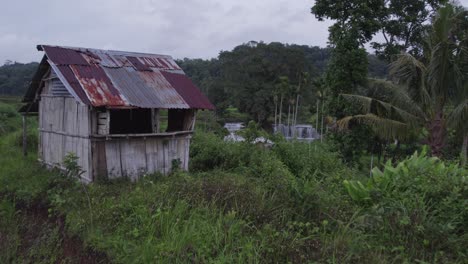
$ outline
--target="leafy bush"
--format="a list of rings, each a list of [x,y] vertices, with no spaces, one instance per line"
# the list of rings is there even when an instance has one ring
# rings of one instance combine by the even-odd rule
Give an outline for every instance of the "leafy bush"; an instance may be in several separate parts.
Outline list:
[[[295,141],[290,142],[286,141],[280,141],[275,144],[273,148],[274,151],[279,158],[288,168],[293,174],[299,177],[310,177],[313,175],[321,177],[325,177],[332,173],[344,170],[349,170],[340,160],[337,154],[328,149],[327,145],[321,144],[317,142],[307,143]]]
[[[239,143],[231,142],[226,142],[212,133],[197,133],[194,138],[191,148],[190,157],[190,167],[191,171],[208,171],[216,169],[221,169],[229,171],[235,171],[239,173],[245,173],[250,176],[282,182],[283,185],[292,176],[288,169],[276,156],[274,152],[252,144],[244,142]]]
[[[12,105],[0,102],[0,136],[1,136],[13,131],[18,128],[21,127],[21,121],[19,113],[16,110]]]
[[[446,164],[438,159],[426,157],[426,149],[421,154],[417,153],[393,167],[389,161],[382,171],[374,167],[373,177],[365,182],[344,180],[344,185],[352,199],[363,208],[362,212],[363,222],[360,228],[367,233],[373,233],[381,245],[388,245],[387,251],[397,252],[412,259],[426,260],[436,260],[440,262],[460,261],[468,257],[468,252],[464,244],[467,240],[468,206],[468,171],[455,164]]]

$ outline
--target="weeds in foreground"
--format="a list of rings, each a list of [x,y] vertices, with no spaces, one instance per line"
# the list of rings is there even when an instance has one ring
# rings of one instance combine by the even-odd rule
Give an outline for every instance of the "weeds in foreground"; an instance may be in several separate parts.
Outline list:
[[[215,135],[199,133],[194,138],[190,174],[175,169],[170,176],[148,175],[136,184],[123,180],[89,184],[85,188],[78,182],[55,171],[49,172],[37,164],[33,153],[23,158],[12,133],[0,139],[0,195],[9,202],[0,206],[2,230],[11,230],[8,240],[14,252],[19,235],[15,230],[16,211],[11,209],[14,203],[30,204],[39,203],[49,206],[51,215],[64,217],[67,233],[78,236],[92,249],[106,253],[113,261],[120,263],[142,263],[161,262],[174,263],[199,262],[220,263],[245,262],[249,263],[282,262],[300,263],[315,262],[324,263],[371,262],[463,262],[467,255],[465,247],[467,214],[466,170],[421,156],[410,158],[393,167],[389,164],[382,172],[375,171],[372,179],[360,175],[340,162],[336,154],[321,146],[311,148],[307,144],[279,142],[271,150],[247,144],[226,143]],[[47,252],[54,252],[54,227],[51,228],[49,242],[43,244],[45,248],[30,252],[30,260]],[[364,194],[355,195],[349,184],[363,187]],[[17,256],[0,255],[9,259]]]

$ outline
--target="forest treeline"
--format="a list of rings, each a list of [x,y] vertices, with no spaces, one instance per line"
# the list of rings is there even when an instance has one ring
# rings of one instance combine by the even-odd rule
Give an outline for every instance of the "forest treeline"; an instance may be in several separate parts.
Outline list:
[[[219,112],[230,106],[236,107],[260,121],[269,115],[272,103],[271,90],[279,80],[279,76],[288,76],[292,83],[297,82],[300,73],[308,72],[311,77],[317,77],[323,73],[330,58],[330,48],[313,47],[304,45],[284,44],[275,42],[269,43],[251,41],[236,47],[231,51],[221,51],[217,58],[209,59],[198,59],[186,58],[176,61],[193,81],[210,99],[216,106]],[[34,62],[24,64],[16,62],[8,61],[0,69],[0,94],[20,96],[24,94],[37,67],[38,63]],[[369,75],[377,77],[382,77],[386,75],[387,69],[386,63],[373,55],[369,55]],[[308,99],[312,98],[312,91],[304,91]]]
[[[312,108],[315,104],[316,94],[312,86],[312,81],[322,75],[325,71],[331,55],[331,48],[291,44],[284,44],[276,42],[268,43],[251,41],[235,47],[232,51],[221,51],[217,58],[208,60],[186,58],[177,62],[198,87],[206,94],[217,109],[217,113],[222,115],[230,107],[237,108],[240,112],[248,114],[250,118],[261,124],[265,123],[269,118],[273,118],[275,110],[275,95],[279,94],[278,90],[281,89],[281,78],[286,78],[287,82],[285,94],[292,98],[285,98],[285,101],[296,97],[297,92],[301,95],[299,107],[299,118],[308,118],[307,112],[314,112]],[[381,78],[385,77],[387,73],[387,63],[373,55],[369,55],[368,64],[369,75],[374,77]],[[303,86],[300,91],[296,91],[306,75],[308,84]]]
[[[0,66],[0,94],[5,95],[23,95],[25,92],[30,82],[33,75],[37,68],[38,64],[37,62],[25,63],[27,64],[9,61],[6,61],[3,66]]]

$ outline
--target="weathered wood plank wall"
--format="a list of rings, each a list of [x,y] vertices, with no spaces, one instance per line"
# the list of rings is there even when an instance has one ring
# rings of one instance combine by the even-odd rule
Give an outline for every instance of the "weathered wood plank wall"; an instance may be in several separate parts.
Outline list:
[[[39,158],[46,164],[53,166],[63,167],[63,159],[69,153],[74,153],[78,158],[78,165],[85,171],[82,176],[85,181],[92,181],[91,166],[91,144],[89,136],[90,130],[89,108],[84,105],[80,105],[74,98],[66,96],[65,97],[53,96],[46,93],[42,93],[39,107],[39,123],[40,134]]]
[[[121,177],[127,177],[132,180],[136,180],[142,175],[149,173],[159,172],[167,175],[171,170],[173,160],[179,159],[181,163],[181,169],[188,170],[188,155],[191,135],[179,135],[181,136],[167,137],[128,138],[93,141],[93,163],[97,166],[93,172],[99,173],[98,177],[106,177],[110,179]],[[102,175],[102,166],[107,169],[107,175]],[[103,143],[105,147],[101,147]]]

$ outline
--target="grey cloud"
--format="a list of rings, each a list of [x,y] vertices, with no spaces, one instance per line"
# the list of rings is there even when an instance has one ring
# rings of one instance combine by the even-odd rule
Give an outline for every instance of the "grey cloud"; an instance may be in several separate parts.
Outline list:
[[[40,1],[34,0],[5,1],[0,12],[0,65],[7,59],[23,62],[38,61],[42,54],[34,49],[37,44],[51,44],[160,53],[172,55],[177,58],[188,57],[197,57],[208,58],[217,56],[220,50],[228,50],[239,44],[252,40],[269,42],[276,41],[309,45],[325,46],[328,34],[327,30],[328,24],[316,21],[309,11],[314,1],[300,0],[291,1],[279,0],[242,0],[234,1],[212,0],[175,0],[171,1],[161,0],[83,0],[79,1],[57,0]]]

